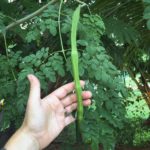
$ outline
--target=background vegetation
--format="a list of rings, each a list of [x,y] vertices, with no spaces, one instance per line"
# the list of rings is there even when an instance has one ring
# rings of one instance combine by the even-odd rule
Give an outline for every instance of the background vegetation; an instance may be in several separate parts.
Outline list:
[[[75,149],[86,149],[90,148],[93,150],[99,149],[99,145],[102,145],[104,150],[112,150],[121,145],[138,146],[138,147],[149,146],[150,142],[149,115],[150,93],[150,15],[150,0],[129,0],[125,1],[121,0],[105,0],[101,1],[97,0],[93,1],[85,0],[86,6],[82,9],[78,32],[78,37],[77,41],[78,45],[80,78],[87,81],[87,88],[93,92],[93,102],[92,106],[85,110],[84,116],[85,120],[83,125],[82,134],[83,140],[81,145],[75,142],[75,125],[70,125],[54,143],[59,143],[61,149],[73,149],[71,145],[76,145]],[[3,132],[9,127],[18,128],[23,119],[29,88],[29,84],[26,78],[27,74],[32,73],[36,75],[40,80],[42,87],[42,97],[60,86],[72,80],[72,72],[70,56],[70,36],[72,16],[73,12],[81,1],[68,1],[63,4],[59,14],[60,5],[60,1],[48,1],[44,0],[40,2],[22,0],[9,3],[5,0],[1,0],[0,3],[0,93],[1,106],[0,110],[1,116],[0,128]],[[63,57],[60,35],[61,35],[67,61]],[[4,99],[4,104],[2,107],[2,99]],[[61,29],[59,31],[59,24]]]

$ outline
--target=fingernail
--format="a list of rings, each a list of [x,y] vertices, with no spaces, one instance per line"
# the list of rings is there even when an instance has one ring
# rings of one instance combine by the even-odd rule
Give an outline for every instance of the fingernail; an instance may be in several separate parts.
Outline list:
[[[88,90],[90,97],[92,97],[92,93],[93,92],[89,91]]]
[[[32,75],[30,73],[28,76],[27,74],[27,78],[31,81],[32,79]]]

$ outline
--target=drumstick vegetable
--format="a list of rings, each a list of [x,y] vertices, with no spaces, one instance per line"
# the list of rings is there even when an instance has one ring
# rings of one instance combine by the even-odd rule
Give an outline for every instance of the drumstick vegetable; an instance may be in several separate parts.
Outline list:
[[[79,74],[78,58],[77,43],[77,32],[78,24],[80,16],[80,12],[81,6],[78,6],[75,11],[72,18],[72,22],[71,35],[71,50],[72,48],[71,54],[71,58],[72,64],[73,74],[75,85],[75,89],[77,97],[78,102],[77,113],[77,122],[76,126],[77,132],[77,139],[81,138],[80,129],[81,131],[81,123],[83,119],[83,110],[82,95],[81,96],[82,92],[82,91],[80,83]]]

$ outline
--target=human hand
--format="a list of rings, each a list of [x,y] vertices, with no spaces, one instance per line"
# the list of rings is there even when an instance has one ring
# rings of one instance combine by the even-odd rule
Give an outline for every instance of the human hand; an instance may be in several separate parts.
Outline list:
[[[40,83],[38,79],[34,76],[32,75],[28,75],[28,78],[30,82],[30,92],[29,99],[27,104],[27,108],[24,121],[21,127],[22,131],[28,132],[39,144],[40,149],[44,148],[55,139],[66,126],[75,121],[75,119],[70,113],[76,109],[77,107],[77,98],[75,94],[71,94],[71,93],[74,89],[74,83],[69,83],[61,87],[42,99],[41,100],[40,89]],[[90,91],[84,91],[83,93],[82,91],[83,102],[84,106],[88,106],[92,103],[90,99],[92,95]],[[81,86],[84,86],[84,82],[82,80],[81,82]],[[66,113],[71,115],[69,115],[65,116]]]

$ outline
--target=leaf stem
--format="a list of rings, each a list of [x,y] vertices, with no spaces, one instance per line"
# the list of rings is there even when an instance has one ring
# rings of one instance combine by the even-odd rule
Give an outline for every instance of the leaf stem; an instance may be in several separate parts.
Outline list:
[[[63,1],[64,0],[61,0],[59,10],[58,20],[59,32],[60,41],[62,49],[63,54],[66,61],[67,61],[65,54],[65,50],[64,49],[62,37],[61,30],[61,26],[60,22],[61,12]]]
[[[82,5],[80,6],[82,7],[87,6],[87,10],[88,9],[90,15],[92,15],[91,11],[88,4],[84,2],[79,0],[74,0],[77,2]]]
[[[17,81],[15,74],[11,66],[8,54],[8,49],[6,37],[6,33],[3,33],[4,41],[6,54],[7,60],[11,70],[12,76],[13,74],[14,81]]]

